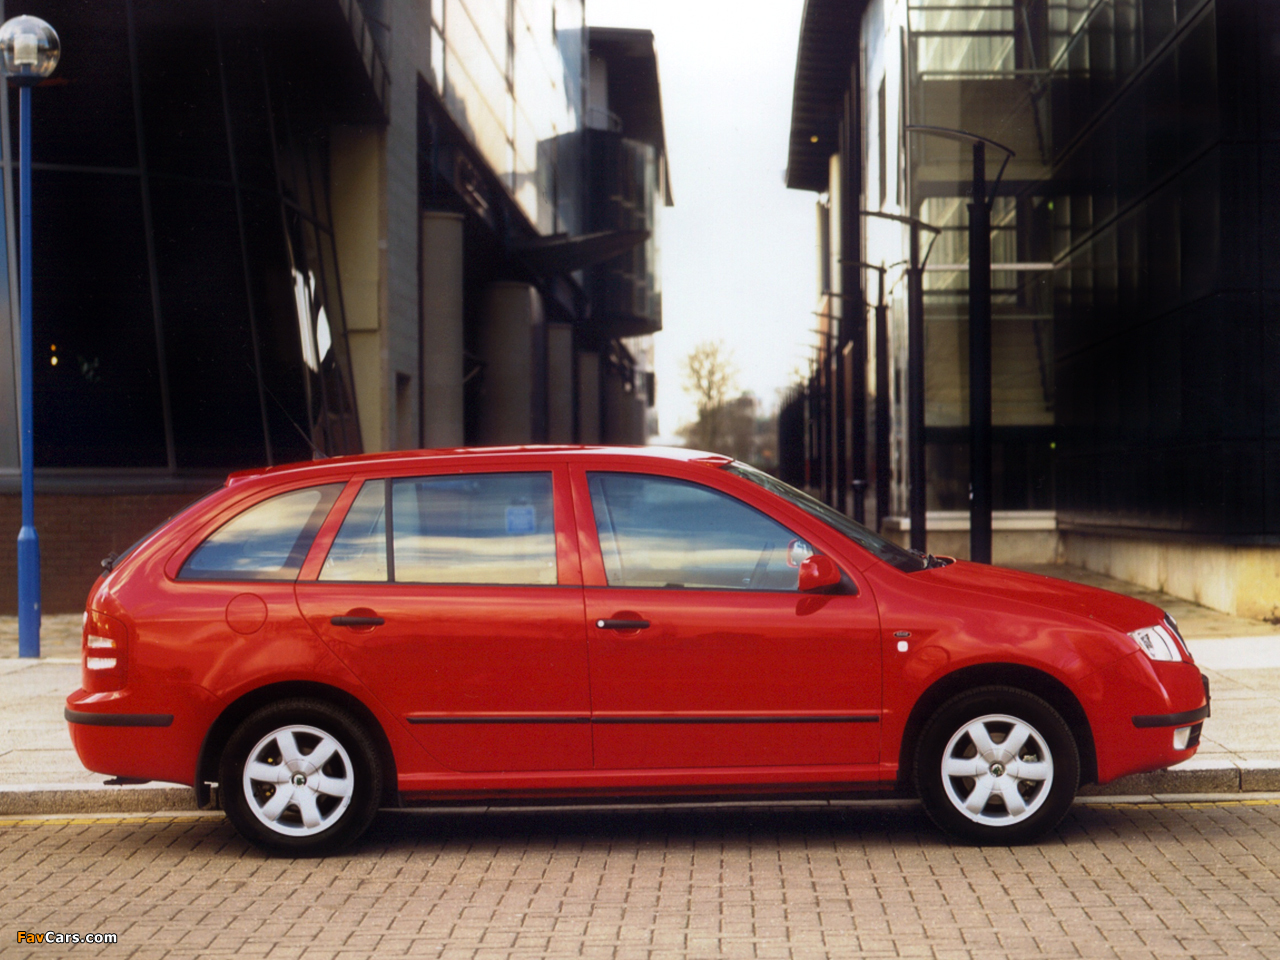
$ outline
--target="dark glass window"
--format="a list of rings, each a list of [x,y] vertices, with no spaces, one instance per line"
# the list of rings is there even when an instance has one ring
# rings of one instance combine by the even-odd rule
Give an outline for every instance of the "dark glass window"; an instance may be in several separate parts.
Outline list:
[[[184,563],[178,578],[193,580],[254,580],[287,581],[295,579],[320,526],[344,485],[330,484],[281,494],[252,506],[225,524],[207,538]]]
[[[124,0],[93,0],[92,4],[73,0],[36,0],[11,2],[3,8],[6,18],[28,13],[45,19],[58,31],[62,51],[54,76],[33,96],[32,125],[32,158],[34,163],[130,168],[137,168],[137,134],[134,117],[127,25]],[[12,143],[17,150],[16,125],[18,110],[16,96],[10,108],[15,127]]]
[[[279,46],[297,47],[270,29],[278,11],[198,0],[176,4],[163,0],[13,0],[6,15],[35,14],[55,25],[64,44],[56,76],[33,97],[34,310],[36,341],[36,454],[39,467],[134,467],[216,470],[311,458],[313,446],[329,454],[361,451],[334,240],[329,225],[327,131],[337,107],[299,74],[327,76],[328,64],[279,57]],[[308,318],[299,316],[299,277],[307,289]],[[11,141],[17,146],[17,108],[11,111]]]
[[[165,467],[166,455],[154,319],[151,306],[139,179],[133,175],[35,170],[32,190],[38,197],[40,214],[33,231],[34,369],[36,462],[41,466],[68,467],[116,466]]]
[[[257,384],[234,191],[229,184],[206,184],[195,190],[188,180],[153,176],[151,186],[161,309],[164,325],[177,463],[179,467],[217,467],[244,461],[267,462]]]
[[[1143,20],[1145,53],[1148,57],[1170,34],[1176,22],[1175,5],[1174,0],[1143,0]]]
[[[136,17],[138,71],[142,82],[141,101],[148,165],[151,173],[187,175],[228,181],[230,174],[216,35],[210,4],[173,3],[168,0],[132,0]],[[204,11],[196,12],[191,7],[206,6]]]

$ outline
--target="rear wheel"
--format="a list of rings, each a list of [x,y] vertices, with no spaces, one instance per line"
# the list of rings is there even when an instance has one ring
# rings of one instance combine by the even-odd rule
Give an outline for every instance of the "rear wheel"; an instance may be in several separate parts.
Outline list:
[[[1030,842],[1057,826],[1069,808],[1079,785],[1079,751],[1069,727],[1053,707],[1039,697],[1015,688],[993,686],[966,692],[945,703],[926,724],[916,756],[915,777],[925,809],[937,825],[954,836],[973,843],[1014,844]]]
[[[220,778],[227,815],[239,832],[256,845],[272,851],[300,855],[321,855],[337,851],[359,837],[372,821],[381,800],[382,771],[378,751],[363,728],[345,712],[322,701],[295,699],[264,706],[244,720],[230,738],[221,759]]]

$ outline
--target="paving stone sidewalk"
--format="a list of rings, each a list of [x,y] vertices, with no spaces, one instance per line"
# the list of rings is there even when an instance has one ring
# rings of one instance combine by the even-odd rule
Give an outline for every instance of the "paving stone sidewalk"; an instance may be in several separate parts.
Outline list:
[[[1088,788],[1090,794],[1155,796],[1280,791],[1280,626],[1234,617],[1077,568],[1059,565],[1026,568],[1036,572],[1089,584],[1140,597],[1161,606],[1177,620],[1202,670],[1211,678],[1213,707],[1197,757],[1168,771],[1127,778],[1102,788]],[[42,626],[40,659],[19,659],[16,617],[0,617],[0,814],[142,811],[190,809],[194,803],[190,789],[165,785],[105,786],[103,776],[85,771],[75,755],[62,714],[64,697],[79,685],[80,614],[45,616]]]

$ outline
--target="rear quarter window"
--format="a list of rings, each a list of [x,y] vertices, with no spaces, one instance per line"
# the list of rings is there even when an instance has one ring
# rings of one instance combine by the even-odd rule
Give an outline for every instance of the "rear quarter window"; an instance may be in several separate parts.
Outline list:
[[[216,530],[189,556],[177,576],[184,580],[267,580],[286,581],[295,579],[320,526],[344,485],[339,483],[301,489],[278,495],[249,507]]]

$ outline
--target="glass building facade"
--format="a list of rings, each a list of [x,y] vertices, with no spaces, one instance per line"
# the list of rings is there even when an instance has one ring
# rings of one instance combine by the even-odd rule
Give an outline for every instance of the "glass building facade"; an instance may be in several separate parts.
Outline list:
[[[1242,542],[1280,538],[1280,463],[1273,453],[1280,424],[1270,386],[1277,370],[1275,240],[1275,145],[1280,129],[1272,103],[1279,79],[1272,44],[1280,26],[1280,10],[1268,3],[1109,2],[1096,11],[1054,9],[1056,64],[1051,93],[1055,174],[1047,201],[1055,276],[1059,512],[1066,524],[1122,526]]]
[[[376,88],[348,49],[330,59],[331,40],[315,38],[316,66],[300,56],[288,21],[245,4],[103,0],[90,6],[65,0],[10,1],[5,13],[33,13],[57,25],[65,53],[53,78],[32,93],[35,452],[36,467],[148,470],[169,474],[210,471],[361,450],[329,204],[327,136],[335,114],[366,122],[381,114]],[[350,34],[364,19],[335,5],[311,27]],[[17,145],[16,115],[6,145]]]
[[[846,312],[868,339],[868,417],[877,389],[891,394],[891,513],[904,513],[907,497],[905,408],[908,228],[877,214],[917,218],[941,233],[922,231],[928,509],[968,510],[968,218],[972,173],[971,146],[917,127],[958,129],[996,141],[1014,154],[987,147],[986,188],[999,184],[991,215],[993,501],[996,510],[1056,510],[1059,529],[1225,543],[1275,543],[1280,536],[1280,420],[1269,395],[1277,360],[1274,223],[1278,69],[1273,46],[1280,34],[1280,6],[1241,0],[850,0],[810,4],[802,34],[789,167],[790,185],[821,193],[833,257],[886,267],[890,325],[888,381],[876,384],[871,321]],[[790,421],[819,420],[805,449],[812,477],[837,474],[835,404],[825,393],[835,377],[821,370],[794,398]],[[877,272],[859,268],[845,274],[834,260],[825,273],[845,304],[876,300]]]
[[[584,0],[430,0],[431,84],[447,109],[526,216],[544,234],[581,231],[580,156],[573,135],[583,127],[585,51]]]
[[[78,609],[105,553],[122,548],[229,471],[348,453],[512,442],[642,442],[653,380],[647,335],[661,327],[656,261],[657,206],[669,202],[656,59],[649,31],[612,31],[599,57],[620,71],[614,103],[622,128],[587,129],[590,44],[581,0],[6,0],[0,12],[41,16],[60,32],[63,56],[53,77],[33,91],[35,466],[47,612]],[[7,174],[0,270],[0,528],[18,516],[18,451],[15,165],[18,117],[0,112],[0,150]],[[12,607],[12,551],[0,550],[0,608]],[[595,171],[588,134],[617,138],[620,148]]]

